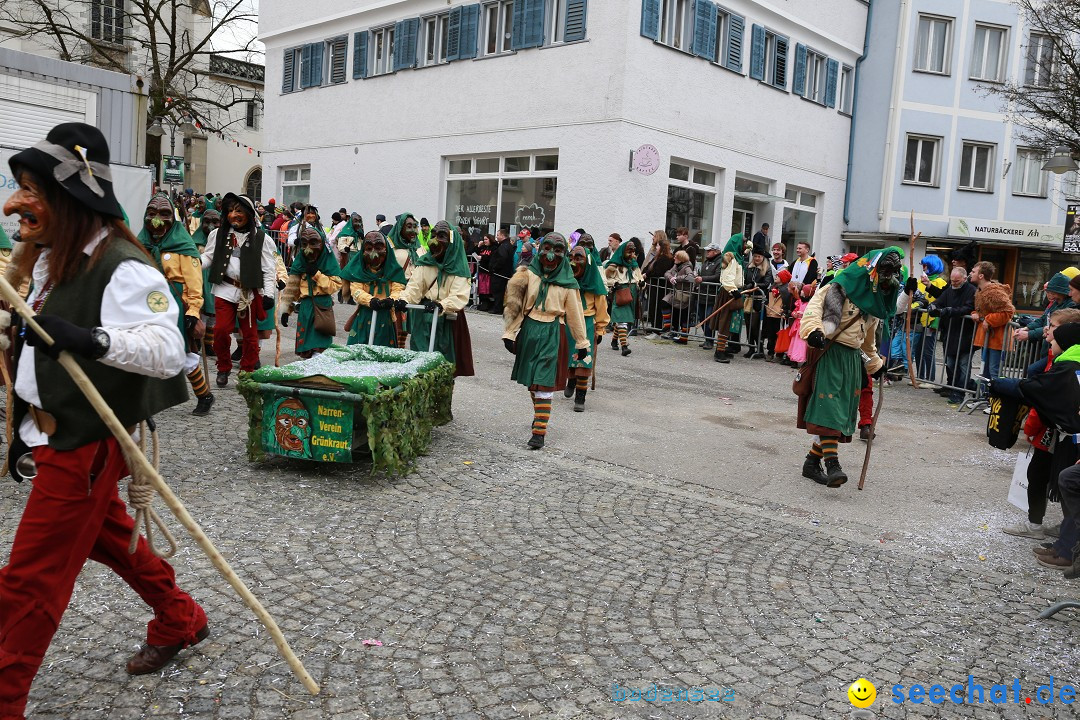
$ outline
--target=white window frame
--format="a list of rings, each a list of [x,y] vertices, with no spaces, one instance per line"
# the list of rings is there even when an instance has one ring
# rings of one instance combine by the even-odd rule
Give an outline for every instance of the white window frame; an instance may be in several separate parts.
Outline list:
[[[258,130],[259,128],[259,112],[258,103],[254,100],[250,100],[246,102],[245,111],[245,128],[249,129]]]
[[[441,13],[434,15],[426,16],[421,19],[419,57],[419,67],[425,67],[446,63],[446,53],[448,42],[448,27],[449,13]],[[434,52],[431,46],[432,40],[429,36],[429,28],[434,40]],[[429,54],[433,57],[429,60]]]
[[[303,46],[299,46],[288,50],[292,53],[293,59],[293,79],[292,86],[286,92],[296,92],[306,89],[301,87],[302,55]]]
[[[913,71],[947,76],[951,74],[950,64],[952,49],[954,18],[924,13],[919,13],[915,41],[914,56]],[[933,51],[938,34],[941,30],[939,25],[944,25],[945,39],[943,45],[943,51],[940,63],[940,68],[934,66]],[[924,22],[927,23],[926,51],[923,57],[919,57],[919,49],[923,32]]]
[[[838,82],[838,111],[843,114],[850,116],[853,111],[854,91],[855,71],[852,66],[842,65],[839,73]]]
[[[828,58],[824,55],[807,47],[806,54],[805,83],[803,97],[806,99],[821,105],[826,105],[827,68]]]
[[[538,156],[560,156],[559,149],[548,149],[544,150],[527,150],[494,154],[443,156],[443,178],[441,188],[442,196],[439,207],[446,208],[447,194],[447,183],[451,181],[470,180],[497,180],[498,188],[495,217],[495,225],[497,230],[502,227],[503,195],[504,182],[532,178],[558,178],[559,170],[536,170]],[[509,157],[529,157],[529,171],[509,172],[505,170],[505,160]],[[482,159],[498,159],[498,172],[477,173],[478,164],[476,161]],[[449,173],[450,161],[471,160],[470,173],[453,174]],[[514,225],[511,221],[506,225]]]
[[[994,25],[985,23],[976,23],[972,43],[971,69],[969,79],[987,82],[1004,82],[1007,64],[1009,28],[1005,26]],[[991,33],[1000,33],[998,52],[998,67],[992,69],[992,72],[987,72],[987,63],[990,52],[991,44],[988,40]],[[981,56],[977,56],[978,45],[976,40],[980,32],[985,33]]]
[[[1012,170],[1014,174],[1012,192],[1014,196],[1046,198],[1048,189],[1048,171],[1043,170],[1042,166],[1046,160],[1044,153],[1036,148],[1017,147]],[[1038,188],[1034,191],[1029,188],[1031,179],[1038,173]]]
[[[960,175],[958,182],[958,189],[969,191],[992,193],[994,189],[994,175],[996,146],[992,143],[988,143],[972,141],[964,141],[961,148]],[[985,174],[982,185],[978,184],[979,179],[975,177],[978,153],[985,150],[987,154],[985,165]],[[968,176],[963,176],[964,157],[971,152]]]
[[[282,179],[281,186],[282,190],[281,195],[284,199],[286,196],[285,188],[292,188],[307,187],[309,199],[311,192],[311,166],[309,165],[300,165],[286,166],[279,168]],[[294,179],[289,180],[289,173],[296,173]],[[283,207],[289,204],[283,200]]]
[[[566,0],[545,0],[545,4],[546,22],[545,21],[546,45],[559,44],[565,42],[565,4]]]
[[[693,0],[662,0],[661,5],[659,35],[659,42],[673,48],[690,52],[694,35],[694,23]]]
[[[795,47],[792,43],[790,38],[765,28],[765,58],[764,83],[776,88],[787,91],[789,70],[794,60]],[[787,41],[787,53],[785,57],[785,64],[783,82],[777,84],[777,38],[781,38]]]
[[[718,5],[716,6],[717,16],[717,21],[716,44],[714,51],[715,63],[726,67],[726,55],[730,30],[730,20],[731,12],[725,8]]]
[[[908,133],[905,139],[904,173],[903,184],[927,187],[940,187],[941,150],[942,138],[938,136],[933,136],[914,133]],[[924,152],[925,143],[930,143],[933,155],[931,167],[931,177],[929,181],[923,181],[918,178],[918,172]],[[912,140],[919,140],[915,161],[915,178],[907,179],[907,172],[909,145]]]
[[[369,49],[370,56],[369,63],[369,72],[368,77],[390,74],[394,72],[393,60],[394,38],[394,24],[384,26],[370,30]]]
[[[1051,36],[1046,34],[1033,32],[1030,36],[1026,50],[1025,76],[1024,85],[1030,87],[1048,87],[1057,63],[1057,49]],[[1049,67],[1043,62],[1046,49],[1050,50]],[[1045,76],[1042,81],[1039,76]],[[1030,74],[1031,80],[1027,79]]]
[[[491,56],[500,55],[512,52],[513,0],[496,0],[496,2],[487,2],[482,5],[482,26],[480,36],[481,42],[480,56]],[[493,16],[495,24],[495,35],[492,39],[492,20]],[[495,42],[494,50],[489,46],[493,38]]]

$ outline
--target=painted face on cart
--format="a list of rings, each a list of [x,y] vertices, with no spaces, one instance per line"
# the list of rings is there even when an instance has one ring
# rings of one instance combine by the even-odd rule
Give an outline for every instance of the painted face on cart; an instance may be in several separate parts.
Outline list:
[[[382,268],[385,263],[387,255],[387,247],[385,239],[379,231],[371,231],[365,236],[363,244],[364,262],[366,267],[370,270],[376,272]]]
[[[558,268],[566,254],[566,240],[560,233],[549,233],[543,240],[540,245],[539,254],[540,263],[542,267],[546,272],[550,272]]]
[[[170,232],[175,218],[172,206],[167,198],[159,195],[152,198],[147,206],[144,218],[144,226],[154,242],[159,242]]]
[[[582,247],[579,239],[579,244],[571,252],[570,257],[570,261],[575,278],[582,279],[588,266],[588,251]]]

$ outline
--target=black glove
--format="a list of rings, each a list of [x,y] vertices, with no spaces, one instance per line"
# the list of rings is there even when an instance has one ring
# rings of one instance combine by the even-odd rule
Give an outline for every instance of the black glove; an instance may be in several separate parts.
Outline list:
[[[588,348],[582,348],[577,350],[576,356],[578,361],[584,361],[584,360],[588,354],[589,350]]]
[[[284,290],[286,286],[286,282],[282,280],[279,279],[277,282],[277,287],[279,291]]]
[[[275,299],[269,296],[263,295],[262,298],[262,303],[263,309],[269,311],[273,307],[275,303]]]
[[[74,354],[91,359],[95,359],[95,345],[92,338],[91,330],[74,324],[58,316],[52,315],[40,315],[35,318],[37,322],[46,333],[52,337],[54,344],[49,346],[27,325],[25,329],[25,340],[27,345],[38,348],[47,356],[53,359],[57,359],[60,352],[66,350]]]
[[[193,316],[185,315],[183,320],[185,333],[185,336],[194,339],[193,331],[198,323],[199,319]]]
[[[732,298],[740,298],[742,293],[740,289],[735,289],[729,292]]]
[[[429,313],[434,313],[441,308],[438,302],[431,300],[426,300],[423,304],[425,311]]]
[[[282,327],[288,327],[289,313],[283,313],[280,319],[280,323]]]
[[[822,330],[818,329],[810,333],[810,335],[806,338],[806,342],[809,346],[820,349],[825,347],[826,343],[826,337]]]
[[[939,317],[942,313],[941,308],[933,304],[928,307],[927,314],[931,317]]]
[[[513,340],[504,338],[503,340],[505,348],[512,354],[516,354],[516,342]]]
[[[881,367],[871,375],[871,378],[875,380],[879,379],[885,375],[886,371],[886,364],[882,363]]]
[[[399,299],[393,302],[395,309],[399,312],[406,312],[408,303],[404,299]]]
[[[393,305],[393,301],[388,298],[384,300],[380,298],[372,298],[369,302],[369,309],[376,311],[389,309]]]
[[[908,295],[912,295],[917,289],[918,285],[917,279],[913,277],[909,277],[905,284],[904,289],[904,293]]]

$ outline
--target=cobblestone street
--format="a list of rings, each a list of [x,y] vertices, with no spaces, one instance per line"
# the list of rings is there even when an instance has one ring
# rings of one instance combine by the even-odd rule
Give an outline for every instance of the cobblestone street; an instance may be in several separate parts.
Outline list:
[[[162,414],[163,474],[235,569],[274,616],[323,691],[313,699],[293,677],[263,629],[174,521],[183,548],[174,560],[180,584],[206,607],[213,634],[158,676],[128,677],[122,665],[143,639],[147,610],[123,582],[98,565],[87,566],[33,689],[28,717],[43,719],[178,717],[225,719],[484,718],[852,718],[846,687],[861,676],[877,685],[876,717],[1072,718],[1075,711],[1065,705],[896,705],[889,700],[892,685],[965,683],[969,674],[985,687],[1019,678],[1026,698],[1054,676],[1058,686],[1076,679],[1078,613],[1066,611],[1050,622],[1035,619],[1046,604],[1080,594],[1080,586],[1034,563],[1030,541],[1003,536],[1007,487],[1015,454],[993,452],[985,443],[982,414],[958,415],[929,393],[895,385],[888,390],[866,492],[854,490],[865,445],[843,446],[840,456],[853,480],[839,490],[828,490],[798,477],[808,438],[796,429],[788,369],[744,359],[719,367],[703,351],[634,339],[630,358],[602,349],[598,389],[579,415],[557,394],[547,449],[525,450],[530,414],[527,392],[509,381],[510,356],[501,349],[497,318],[470,316],[479,376],[457,382],[454,423],[435,431],[431,451],[406,478],[370,478],[363,466],[312,465],[280,460],[252,466],[243,452],[247,410],[232,386],[221,393],[209,419],[189,416],[193,403]],[[731,688],[730,702],[637,702],[612,700],[618,688]],[[28,487],[0,483],[0,539],[6,557]]]

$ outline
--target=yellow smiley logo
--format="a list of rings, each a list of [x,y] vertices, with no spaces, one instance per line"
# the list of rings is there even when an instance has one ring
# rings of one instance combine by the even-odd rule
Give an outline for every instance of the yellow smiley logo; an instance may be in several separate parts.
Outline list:
[[[849,700],[854,707],[859,708],[867,708],[871,706],[876,699],[876,687],[870,682],[864,678],[860,678],[850,685],[847,692]]]

